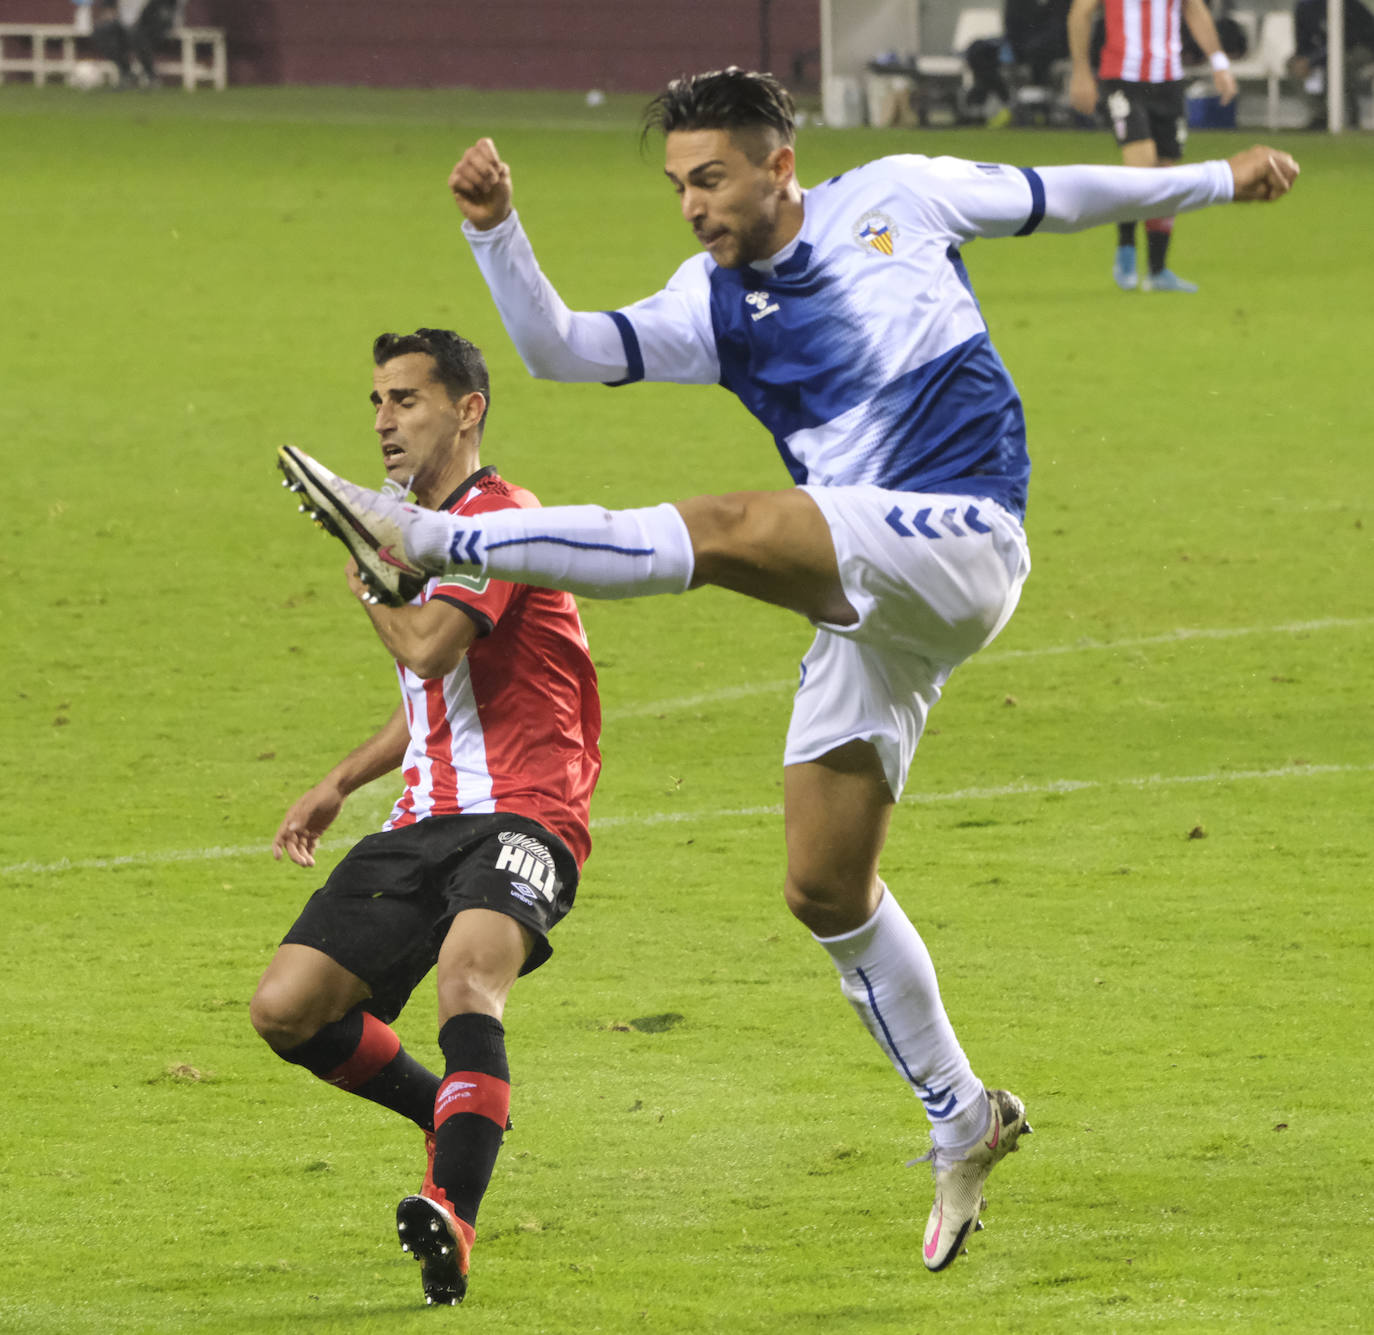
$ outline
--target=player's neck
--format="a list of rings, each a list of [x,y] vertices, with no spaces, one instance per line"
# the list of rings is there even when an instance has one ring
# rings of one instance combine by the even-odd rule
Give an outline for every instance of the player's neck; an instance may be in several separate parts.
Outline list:
[[[776,254],[792,243],[800,233],[804,220],[804,195],[798,183],[794,179],[780,205],[778,217],[778,224],[774,234],[772,254]]]
[[[450,497],[457,488],[481,468],[476,442],[469,445],[459,445],[441,471],[415,486],[413,493],[417,504],[425,508],[433,509],[438,508]]]

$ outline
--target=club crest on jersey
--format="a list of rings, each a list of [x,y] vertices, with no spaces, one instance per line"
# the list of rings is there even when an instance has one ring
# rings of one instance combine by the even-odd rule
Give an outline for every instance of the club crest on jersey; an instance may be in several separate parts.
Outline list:
[[[893,255],[900,231],[895,222],[889,215],[877,210],[872,210],[861,217],[853,226],[853,235],[857,244],[886,256]]]

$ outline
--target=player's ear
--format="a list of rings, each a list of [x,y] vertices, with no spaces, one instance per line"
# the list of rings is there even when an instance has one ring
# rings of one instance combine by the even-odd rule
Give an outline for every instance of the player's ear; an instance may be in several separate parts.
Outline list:
[[[795,175],[795,150],[791,144],[782,144],[773,150],[768,159],[768,167],[776,185],[781,189],[786,188]]]
[[[486,397],[479,391],[472,391],[462,397],[459,403],[461,426],[463,430],[469,430],[479,424],[487,407]]]

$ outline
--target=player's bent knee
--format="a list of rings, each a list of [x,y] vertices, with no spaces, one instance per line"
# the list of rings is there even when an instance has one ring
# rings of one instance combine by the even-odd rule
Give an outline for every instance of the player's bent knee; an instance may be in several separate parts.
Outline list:
[[[880,883],[846,884],[843,878],[812,879],[789,871],[784,887],[784,898],[792,915],[818,937],[832,937],[857,929],[871,918],[881,893]]]
[[[249,1013],[250,1021],[255,1031],[275,1052],[282,1053],[290,1050],[309,1040],[323,1026],[323,1022],[306,1007],[299,1004],[288,989],[270,984],[262,984],[250,1000]]]
[[[803,880],[789,874],[784,885],[784,898],[792,915],[805,925],[820,934],[839,905],[841,898],[828,886]]]

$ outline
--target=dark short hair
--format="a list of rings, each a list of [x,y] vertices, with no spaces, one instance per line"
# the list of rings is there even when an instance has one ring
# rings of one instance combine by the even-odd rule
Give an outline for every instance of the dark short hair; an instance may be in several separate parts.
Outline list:
[[[641,143],[655,130],[665,134],[683,130],[723,129],[731,132],[756,130],[773,131],[782,143],[791,144],[795,139],[795,107],[790,93],[772,74],[747,71],[734,67],[675,78],[645,109]]]
[[[483,354],[477,346],[450,330],[427,328],[420,328],[410,334],[384,333],[377,336],[373,345],[374,364],[380,366],[398,357],[413,353],[427,353],[435,363],[434,375],[454,399],[472,392],[480,392],[487,403],[478,427],[483,430],[491,401],[490,378]]]

